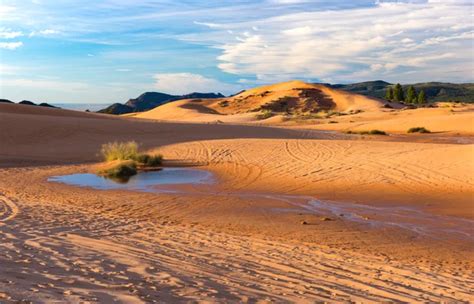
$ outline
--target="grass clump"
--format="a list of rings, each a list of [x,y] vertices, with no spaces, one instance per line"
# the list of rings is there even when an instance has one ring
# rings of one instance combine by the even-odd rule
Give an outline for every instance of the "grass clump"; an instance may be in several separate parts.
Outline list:
[[[104,144],[101,149],[101,153],[105,161],[109,162],[114,161],[123,161],[127,160],[134,161],[136,165],[140,165],[153,167],[154,166],[158,166],[162,164],[163,157],[159,154],[155,155],[151,155],[143,153],[138,153],[138,144],[132,140],[128,142],[116,142]]]
[[[386,135],[388,134],[384,131],[375,129],[374,130],[370,130],[368,134],[371,135]]]
[[[430,133],[432,132],[427,129],[423,127],[413,127],[409,129],[408,129],[407,133]]]
[[[152,155],[141,153],[142,154],[138,154],[132,159],[141,165],[149,167],[153,167],[160,166],[162,163],[163,158],[162,155],[158,154],[156,155]]]
[[[161,154],[152,155],[138,152],[138,144],[133,141],[128,142],[115,142],[102,145],[101,153],[106,164],[102,165],[100,169],[97,172],[99,175],[114,179],[121,179],[126,180],[131,176],[137,174],[137,169],[146,169],[146,167],[158,167],[162,164],[163,158]]]
[[[162,155],[148,155],[148,157],[144,165],[151,167],[156,167],[161,165],[162,163],[163,158]]]
[[[124,160],[131,160],[135,159],[138,155],[138,144],[132,140],[128,142],[117,142],[109,143],[102,145],[101,149],[101,153],[105,161]]]
[[[384,131],[376,129],[372,129],[374,130],[366,131],[352,131],[350,130],[345,133],[347,134],[351,134],[368,135],[389,135]]]
[[[98,172],[99,175],[114,179],[122,180],[126,180],[132,176],[137,174],[137,167],[135,162],[130,160],[125,161],[115,161],[101,168]]]
[[[273,116],[274,115],[272,111],[270,110],[263,110],[262,112],[256,115],[256,117],[258,120],[262,120],[267,119]]]

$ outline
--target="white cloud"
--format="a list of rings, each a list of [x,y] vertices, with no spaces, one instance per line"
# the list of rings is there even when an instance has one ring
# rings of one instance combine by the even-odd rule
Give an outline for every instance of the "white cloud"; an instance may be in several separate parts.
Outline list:
[[[123,68],[119,68],[114,71],[121,72],[130,72],[131,70],[132,69]]]
[[[198,74],[186,73],[162,73],[154,75],[155,83],[154,88],[160,91],[171,94],[185,94],[195,92],[220,92],[225,94],[234,93],[240,90],[241,86],[224,83],[218,80],[206,77]]]
[[[34,31],[30,32],[29,37],[40,36],[48,36],[60,34],[60,31],[59,31],[52,29],[44,29],[46,30]]]
[[[0,28],[0,38],[5,39],[11,39],[16,38],[24,35],[23,34],[21,31],[12,31],[11,29],[5,28]]]
[[[289,13],[272,17],[216,25],[206,33],[184,35],[180,38],[186,41],[211,45],[221,50],[221,54],[217,58],[219,62],[218,66],[222,71],[246,77],[250,76],[271,81],[303,77],[322,80],[351,81],[362,80],[348,78],[360,75],[365,78],[376,79],[380,78],[404,81],[433,79],[432,69],[442,68],[457,71],[456,80],[472,81],[474,65],[472,58],[474,52],[473,41],[474,26],[471,7],[466,1],[431,1],[423,3],[410,1],[411,2],[380,2],[371,7]],[[258,26],[258,33],[250,30]],[[287,3],[300,1],[282,0]],[[411,70],[409,76],[405,75],[407,70]]]
[[[14,50],[24,45],[23,44],[22,42],[0,42],[0,49],[3,49]]]
[[[11,6],[3,5],[5,4],[0,4],[0,19],[4,20],[8,20],[10,15],[15,11],[15,7]]]

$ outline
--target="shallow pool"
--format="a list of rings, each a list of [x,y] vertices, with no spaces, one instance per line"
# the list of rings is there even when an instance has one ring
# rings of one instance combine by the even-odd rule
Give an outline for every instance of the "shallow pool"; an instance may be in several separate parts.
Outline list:
[[[138,191],[149,192],[160,192],[153,186],[166,185],[193,184],[209,184],[214,181],[212,173],[204,170],[184,168],[165,168],[158,171],[144,172],[140,172],[126,180],[116,180],[88,173],[73,174],[60,176],[55,176],[48,178],[48,181],[83,187],[89,187],[102,190],[110,190],[114,189]]]

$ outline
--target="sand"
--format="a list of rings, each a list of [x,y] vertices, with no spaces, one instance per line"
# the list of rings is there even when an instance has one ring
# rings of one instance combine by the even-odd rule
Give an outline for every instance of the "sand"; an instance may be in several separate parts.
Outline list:
[[[415,127],[424,127],[437,135],[474,135],[474,106],[460,103],[436,103],[433,108],[428,107],[415,109],[406,108],[402,105],[342,91],[315,84],[310,84],[299,81],[292,81],[248,90],[228,98],[204,100],[182,100],[164,105],[148,111],[139,113],[128,114],[124,116],[159,121],[243,124],[281,126],[288,128],[328,130],[341,132],[354,131],[366,131],[377,129],[397,135],[406,134],[409,129]],[[277,104],[281,100],[287,100],[292,107],[291,114],[282,115],[277,108],[273,116],[265,119],[259,119],[257,114],[262,113],[261,108],[273,104]],[[309,109],[305,106],[308,98],[314,98],[312,104],[319,104],[321,111],[313,113],[314,118],[301,112]],[[330,113],[334,114],[327,117]]]
[[[38,303],[58,301],[102,303],[116,301],[126,303],[171,302],[315,302],[443,302],[474,301],[472,286],[474,241],[447,233],[437,233],[447,221],[469,232],[473,219],[473,145],[431,138],[430,142],[419,142],[420,135],[405,137],[362,137],[298,126],[263,126],[223,123],[169,122],[81,113],[63,110],[43,109],[38,113],[17,105],[0,105],[0,247],[0,303],[6,299],[31,301]],[[212,172],[218,179],[217,185],[176,187],[178,194],[160,194],[119,191],[103,191],[46,182],[50,176],[90,171],[99,159],[97,152],[101,144],[108,141],[133,139],[141,143],[142,149],[163,153],[169,165],[194,165]],[[434,228],[425,235],[409,229],[373,224],[386,221],[388,216],[381,210],[403,210],[399,208],[413,208],[422,215],[413,219],[414,223]],[[345,215],[304,209],[308,197],[330,202],[336,206],[367,206],[374,209],[344,209]],[[354,211],[366,221],[352,221],[347,215]]]

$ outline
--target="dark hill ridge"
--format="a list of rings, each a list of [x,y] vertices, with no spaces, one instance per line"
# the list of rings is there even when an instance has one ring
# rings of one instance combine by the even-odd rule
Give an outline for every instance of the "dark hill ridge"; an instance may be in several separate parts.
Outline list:
[[[36,105],[36,104],[32,102],[27,100],[22,100],[24,101],[19,102],[19,104],[28,105]]]
[[[44,103],[36,104],[33,102],[27,100],[23,100],[18,103],[19,104],[23,105],[36,106],[49,107],[54,108],[58,108],[58,107],[51,105],[47,103]],[[14,102],[7,99],[0,99],[0,102],[7,103],[14,103]]]
[[[474,83],[457,84],[440,82],[428,82],[426,83],[406,84],[402,86],[405,92],[406,92],[409,86],[413,85],[416,91],[424,90],[428,102],[447,101],[474,102]],[[384,98],[387,88],[387,87],[395,85],[381,80],[372,81],[349,84],[325,84],[331,87],[347,91],[373,97]]]
[[[100,113],[115,114],[117,115],[135,112],[141,112],[145,111],[150,110],[166,103],[178,100],[187,99],[204,99],[221,98],[226,96],[219,93],[202,93],[194,92],[189,94],[183,95],[173,95],[157,92],[147,92],[142,94],[138,97],[134,99],[130,99],[124,104],[116,103],[104,109],[97,111]]]

